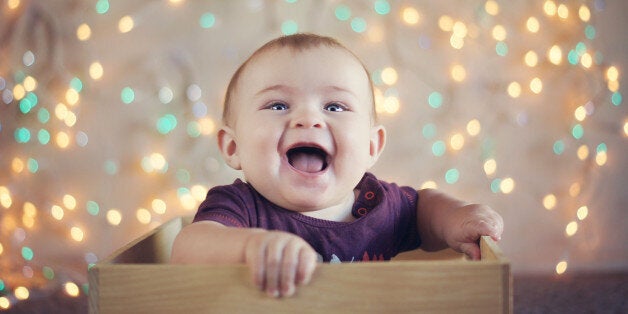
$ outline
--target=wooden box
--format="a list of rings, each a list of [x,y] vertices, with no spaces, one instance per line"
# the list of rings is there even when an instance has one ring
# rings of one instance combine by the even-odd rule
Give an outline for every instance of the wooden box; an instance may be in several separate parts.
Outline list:
[[[300,288],[294,297],[276,299],[270,298],[253,286],[246,265],[217,266],[213,265],[174,265],[168,264],[172,244],[176,235],[190,221],[190,217],[173,219],[122,248],[89,270],[89,313],[186,313],[360,313],[431,312],[454,313],[512,313],[512,283],[509,263],[495,243],[488,237],[481,238],[482,261],[468,261],[460,254],[447,250],[435,253],[409,252],[390,262],[372,262],[333,264],[319,264],[310,284]]]

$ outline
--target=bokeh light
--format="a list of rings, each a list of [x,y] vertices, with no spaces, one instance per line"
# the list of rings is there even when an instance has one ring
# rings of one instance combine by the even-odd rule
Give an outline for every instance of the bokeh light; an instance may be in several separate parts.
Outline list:
[[[111,209],[107,211],[106,216],[108,223],[114,226],[116,226],[120,224],[122,220],[122,215],[119,209]]]
[[[73,282],[66,282],[64,285],[64,289],[66,294],[72,297],[76,297],[79,295],[80,291],[79,287]]]
[[[96,61],[91,64],[89,68],[89,73],[90,77],[94,80],[99,80],[103,77],[104,71],[104,70],[101,63]]]
[[[82,41],[88,40],[91,36],[91,29],[89,25],[85,23],[79,25],[76,32],[77,38]]]
[[[556,264],[555,270],[556,274],[561,275],[565,273],[567,269],[568,265],[567,261],[565,261],[563,260]]]
[[[127,15],[121,18],[118,23],[118,30],[122,33],[127,33],[131,31],[134,27],[135,23],[132,17]]]
[[[588,215],[589,211],[587,206],[582,206],[578,208],[577,212],[577,216],[580,221],[584,220]]]
[[[420,19],[420,15],[418,11],[415,8],[411,7],[407,7],[403,9],[402,14],[402,18],[405,23],[409,25],[415,25],[419,23]]]
[[[543,205],[547,210],[551,210],[555,208],[557,203],[557,199],[555,195],[553,194],[547,194],[543,199]]]

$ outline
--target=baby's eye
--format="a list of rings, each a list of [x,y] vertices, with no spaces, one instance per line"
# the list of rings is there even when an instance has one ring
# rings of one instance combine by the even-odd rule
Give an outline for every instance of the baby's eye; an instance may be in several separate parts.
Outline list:
[[[347,110],[347,109],[344,105],[337,103],[330,103],[326,105],[325,105],[324,109],[328,111],[335,112],[342,112]]]
[[[274,102],[276,103],[272,103],[266,107],[268,108],[266,109],[275,110],[287,110],[288,108],[288,106],[286,104],[278,102]]]

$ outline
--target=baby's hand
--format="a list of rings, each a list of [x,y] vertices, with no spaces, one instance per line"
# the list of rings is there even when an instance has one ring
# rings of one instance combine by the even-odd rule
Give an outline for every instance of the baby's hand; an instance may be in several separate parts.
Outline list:
[[[296,286],[309,283],[316,266],[317,255],[314,249],[303,239],[290,233],[278,231],[263,231],[252,235],[247,241],[245,249],[245,260],[251,271],[253,281],[260,289],[265,290],[268,295],[273,297],[290,296],[294,294]]]
[[[445,240],[450,247],[457,251],[464,253],[473,260],[480,260],[480,253],[479,240],[481,236],[488,235],[496,241],[501,239],[504,224],[502,217],[488,206],[475,204],[472,204],[461,207],[454,211],[449,220],[448,226],[444,231]]]

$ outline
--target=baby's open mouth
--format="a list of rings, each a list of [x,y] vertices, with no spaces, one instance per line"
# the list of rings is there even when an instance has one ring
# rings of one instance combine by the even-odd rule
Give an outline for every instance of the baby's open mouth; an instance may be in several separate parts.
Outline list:
[[[287,155],[288,161],[292,167],[296,169],[304,172],[313,173],[319,172],[327,168],[328,164],[327,160],[328,154],[323,150],[317,147],[296,147],[288,150]]]

